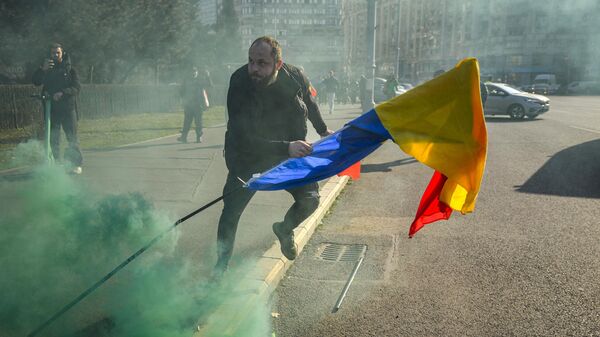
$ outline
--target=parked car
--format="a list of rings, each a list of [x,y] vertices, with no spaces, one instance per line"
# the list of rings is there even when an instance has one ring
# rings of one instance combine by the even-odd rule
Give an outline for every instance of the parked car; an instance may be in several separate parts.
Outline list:
[[[411,83],[403,82],[398,84],[400,85],[399,86],[405,90],[406,91],[407,91],[413,88],[414,87]]]
[[[520,90],[530,93],[547,95],[556,94],[560,89],[560,85],[556,81],[556,76],[553,74],[541,74],[536,76],[532,84],[526,84],[519,87]]]
[[[600,93],[600,81],[576,81],[570,83],[567,87],[567,93],[570,94],[580,95],[583,94],[591,94]]]
[[[550,100],[545,96],[533,94],[522,91],[507,84],[501,83],[493,83],[487,82],[486,86],[488,90],[488,96],[484,108],[484,114],[493,116],[498,115],[507,115],[514,119],[522,119],[527,116],[528,118],[533,119],[539,115],[548,111],[550,107]]]
[[[374,99],[375,103],[380,103],[385,101],[388,99],[385,94],[385,84],[387,80],[383,78],[376,78],[378,77],[374,78]],[[402,94],[407,91],[406,90],[400,86],[396,86],[395,90],[396,96]]]
[[[534,88],[533,84],[525,84],[518,87],[518,91],[519,90],[530,93],[534,93]]]

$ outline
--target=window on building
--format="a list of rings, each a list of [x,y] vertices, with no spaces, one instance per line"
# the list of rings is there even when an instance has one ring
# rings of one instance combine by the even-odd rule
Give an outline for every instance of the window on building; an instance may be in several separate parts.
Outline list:
[[[483,21],[481,21],[479,25],[479,29],[477,29],[478,34],[476,35],[479,37],[486,37],[488,34],[489,25],[489,21],[485,20]]]
[[[526,23],[527,23],[525,14],[520,14],[518,15],[511,15],[507,16],[507,32],[509,36],[520,36],[526,33],[526,28],[527,30]]]
[[[542,33],[545,31],[545,27],[547,27],[547,20],[548,22],[547,15],[540,13],[536,15],[535,20],[534,27],[534,31],[537,33]]]
[[[521,55],[513,55],[509,57],[509,65],[512,66],[521,66],[523,63],[523,56]]]
[[[533,53],[532,56],[532,66],[542,66],[544,61],[544,54],[540,53]]]

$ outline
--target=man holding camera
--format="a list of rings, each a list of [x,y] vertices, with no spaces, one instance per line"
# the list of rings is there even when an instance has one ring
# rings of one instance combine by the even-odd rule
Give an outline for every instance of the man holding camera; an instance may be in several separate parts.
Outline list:
[[[79,144],[77,133],[77,122],[76,99],[81,87],[77,73],[71,66],[70,59],[60,44],[55,43],[50,46],[50,57],[45,59],[41,67],[34,72],[32,80],[36,86],[42,86],[42,93],[51,99],[50,136],[51,148],[55,158],[59,158],[60,150],[60,128],[64,130],[68,144],[64,157],[71,165],[69,168],[72,174],[82,174],[82,166],[83,160]]]

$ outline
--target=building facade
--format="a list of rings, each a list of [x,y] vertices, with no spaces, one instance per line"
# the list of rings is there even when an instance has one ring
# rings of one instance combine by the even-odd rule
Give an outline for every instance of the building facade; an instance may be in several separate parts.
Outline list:
[[[199,16],[201,24],[207,26],[214,26],[217,22],[219,12],[222,4],[221,0],[198,0],[198,6]]]
[[[304,68],[306,73],[315,80],[330,70],[343,71],[343,51],[344,44],[341,19],[342,0],[241,0],[239,17],[243,48],[247,49],[251,42],[258,37],[265,35],[273,36],[282,44],[284,61]]]
[[[449,69],[461,59],[467,57],[478,57],[480,64],[482,77],[520,85],[530,83],[538,73],[554,73],[562,84],[575,80],[600,77],[600,25],[596,19],[600,14],[600,1],[582,0],[565,1],[561,0],[548,0],[543,2],[520,0],[378,0],[377,16],[376,60],[378,77],[394,72],[399,78],[415,83],[430,79],[437,69]],[[346,62],[359,70],[367,58],[351,46],[355,40],[367,40],[356,31],[366,30],[366,21],[361,28],[344,27],[344,32],[352,36],[346,36]],[[356,18],[366,5],[366,0],[345,0],[357,3],[352,6],[344,6],[344,22],[351,26],[357,22],[347,18]]]

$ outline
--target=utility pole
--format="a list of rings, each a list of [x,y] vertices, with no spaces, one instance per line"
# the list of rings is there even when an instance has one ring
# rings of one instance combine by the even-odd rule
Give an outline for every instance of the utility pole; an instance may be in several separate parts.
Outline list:
[[[402,34],[401,25],[401,9],[402,5],[401,0],[397,0],[398,8],[397,15],[397,20],[398,26],[396,40],[397,38],[397,56],[395,68],[395,76],[399,81],[400,73],[400,69],[399,71],[400,66],[401,54],[401,32]]]
[[[368,0],[367,15],[367,60],[366,69],[367,85],[366,104],[369,109],[371,109],[375,106],[374,97],[374,82],[376,65],[375,62],[375,52],[376,30],[376,0]]]

